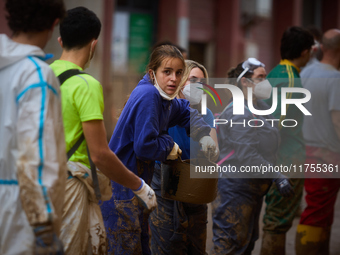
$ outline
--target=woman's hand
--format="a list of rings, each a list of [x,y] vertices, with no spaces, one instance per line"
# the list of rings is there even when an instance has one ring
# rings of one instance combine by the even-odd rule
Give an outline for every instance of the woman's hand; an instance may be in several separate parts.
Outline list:
[[[210,136],[205,136],[201,138],[199,142],[202,148],[202,150],[207,158],[211,161],[215,161],[217,158],[219,153],[215,142]]]
[[[167,160],[176,160],[180,155],[181,157],[182,151],[183,150],[181,150],[176,142],[174,142],[174,145],[172,150],[168,156],[167,155]]]

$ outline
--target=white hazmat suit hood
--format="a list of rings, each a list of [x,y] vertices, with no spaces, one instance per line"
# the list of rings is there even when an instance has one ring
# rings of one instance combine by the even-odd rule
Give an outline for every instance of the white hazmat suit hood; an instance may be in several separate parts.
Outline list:
[[[15,43],[11,40],[5,35],[0,35],[0,69],[1,69],[19,61],[20,60],[27,57],[28,56],[34,56],[45,57],[45,53],[39,48],[35,46],[23,44]]]

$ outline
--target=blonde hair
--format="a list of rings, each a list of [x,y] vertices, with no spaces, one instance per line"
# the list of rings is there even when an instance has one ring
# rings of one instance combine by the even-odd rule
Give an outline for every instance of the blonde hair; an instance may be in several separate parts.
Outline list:
[[[197,62],[192,60],[185,60],[185,64],[186,68],[181,80],[180,87],[183,87],[184,85],[187,81],[189,77],[191,70],[195,68],[198,68],[203,72],[204,76],[205,80],[206,78],[206,83],[208,83],[208,73],[205,67]]]

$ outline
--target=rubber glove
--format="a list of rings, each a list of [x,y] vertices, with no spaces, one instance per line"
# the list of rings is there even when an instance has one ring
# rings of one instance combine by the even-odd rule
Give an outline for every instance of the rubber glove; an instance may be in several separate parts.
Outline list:
[[[201,138],[199,142],[201,146],[205,156],[211,161],[215,161],[217,159],[218,155],[218,149],[217,149],[215,141],[209,136],[205,136]]]
[[[175,160],[182,154],[182,150],[181,150],[176,142],[174,142],[174,145],[172,150],[168,156],[167,155],[167,160]]]
[[[290,183],[288,179],[289,178],[282,177],[284,178],[279,178],[274,180],[275,183],[280,193],[283,197],[290,197],[294,195],[294,191],[293,188]]]
[[[140,178],[142,182],[141,186],[136,190],[132,190],[133,192],[140,201],[144,207],[148,210],[153,210],[157,205],[156,196],[154,190],[147,184],[146,184],[142,178]]]
[[[64,254],[63,245],[62,243],[53,231],[51,225],[41,225],[43,226],[38,226],[33,229],[34,230],[35,238],[35,247],[34,254],[37,255],[43,255],[47,254],[56,255],[62,255]]]

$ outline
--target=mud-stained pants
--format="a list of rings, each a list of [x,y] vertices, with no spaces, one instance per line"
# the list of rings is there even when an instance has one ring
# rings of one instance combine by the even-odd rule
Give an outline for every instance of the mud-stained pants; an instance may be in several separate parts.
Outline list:
[[[116,200],[112,199],[104,203],[108,206],[111,211],[103,210],[103,205],[101,206],[103,215],[104,223],[106,229],[108,240],[108,247],[109,245],[108,254],[111,255],[115,254],[124,255],[130,255],[151,254],[149,246],[148,225],[148,214],[143,214],[143,208],[138,203],[137,199],[134,195],[131,199],[121,200]]]
[[[148,220],[149,214],[144,212],[144,207],[138,203],[138,200],[130,189],[112,181],[111,180],[112,192],[112,196],[110,200],[103,202],[101,209],[104,221],[104,223],[108,239],[108,254],[111,255],[115,254],[124,255],[147,255],[151,254],[149,243]],[[137,166],[138,174],[146,183],[150,184],[153,173],[154,165],[154,161],[143,161],[137,160]]]
[[[218,196],[212,204],[213,230],[213,237],[214,247],[212,253],[213,255],[220,254],[226,255],[227,254],[239,255],[250,254],[254,247],[255,242],[259,236],[259,218],[264,196],[267,192],[272,182],[270,179],[247,179],[225,178],[218,179]]]
[[[302,196],[304,183],[304,179],[289,179],[292,185],[295,193],[293,197],[286,198],[281,195],[276,186],[277,185],[272,185],[266,196],[265,201],[267,205],[265,214],[263,220],[264,224],[263,231],[272,234],[285,234],[291,227],[295,216],[300,205],[301,200]]]
[[[207,205],[205,204],[199,205],[179,202],[177,201],[165,199],[161,197],[160,174],[160,170],[159,165],[156,164],[153,179],[151,186],[154,189],[157,196],[158,207],[150,214],[150,228],[152,233],[151,240],[151,252],[155,255],[202,255],[206,254],[206,236],[207,214]]]
[[[302,196],[303,191],[304,179],[290,179],[293,189],[295,193],[293,197],[286,198],[281,195],[277,189],[276,185],[272,185],[267,195],[265,200],[267,205],[265,214],[263,220],[264,223],[261,250],[261,255],[273,255],[271,254],[285,255],[286,233],[291,227],[295,216],[299,208]]]
[[[324,170],[320,173],[316,172],[307,172],[305,182],[306,199],[307,206],[301,215],[300,222],[297,228],[297,232],[295,246],[295,250],[297,255],[304,254],[329,254],[329,247],[331,228],[334,217],[334,207],[340,187],[340,183],[339,174],[335,174],[335,165],[340,166],[340,153],[336,153],[324,148],[306,146],[306,164],[320,166]],[[330,166],[334,167],[331,170]]]
[[[306,200],[307,206],[301,215],[300,224],[321,227],[329,227],[332,225],[334,216],[334,207],[340,186],[340,179],[334,177],[339,177],[340,173],[335,174],[336,170],[335,165],[338,165],[338,169],[340,166],[340,153],[336,153],[323,148],[321,148],[306,146],[306,164],[319,164],[326,168],[327,171],[320,173],[306,173],[305,188],[307,194],[305,198]],[[334,169],[330,172],[329,166],[332,165]]]

